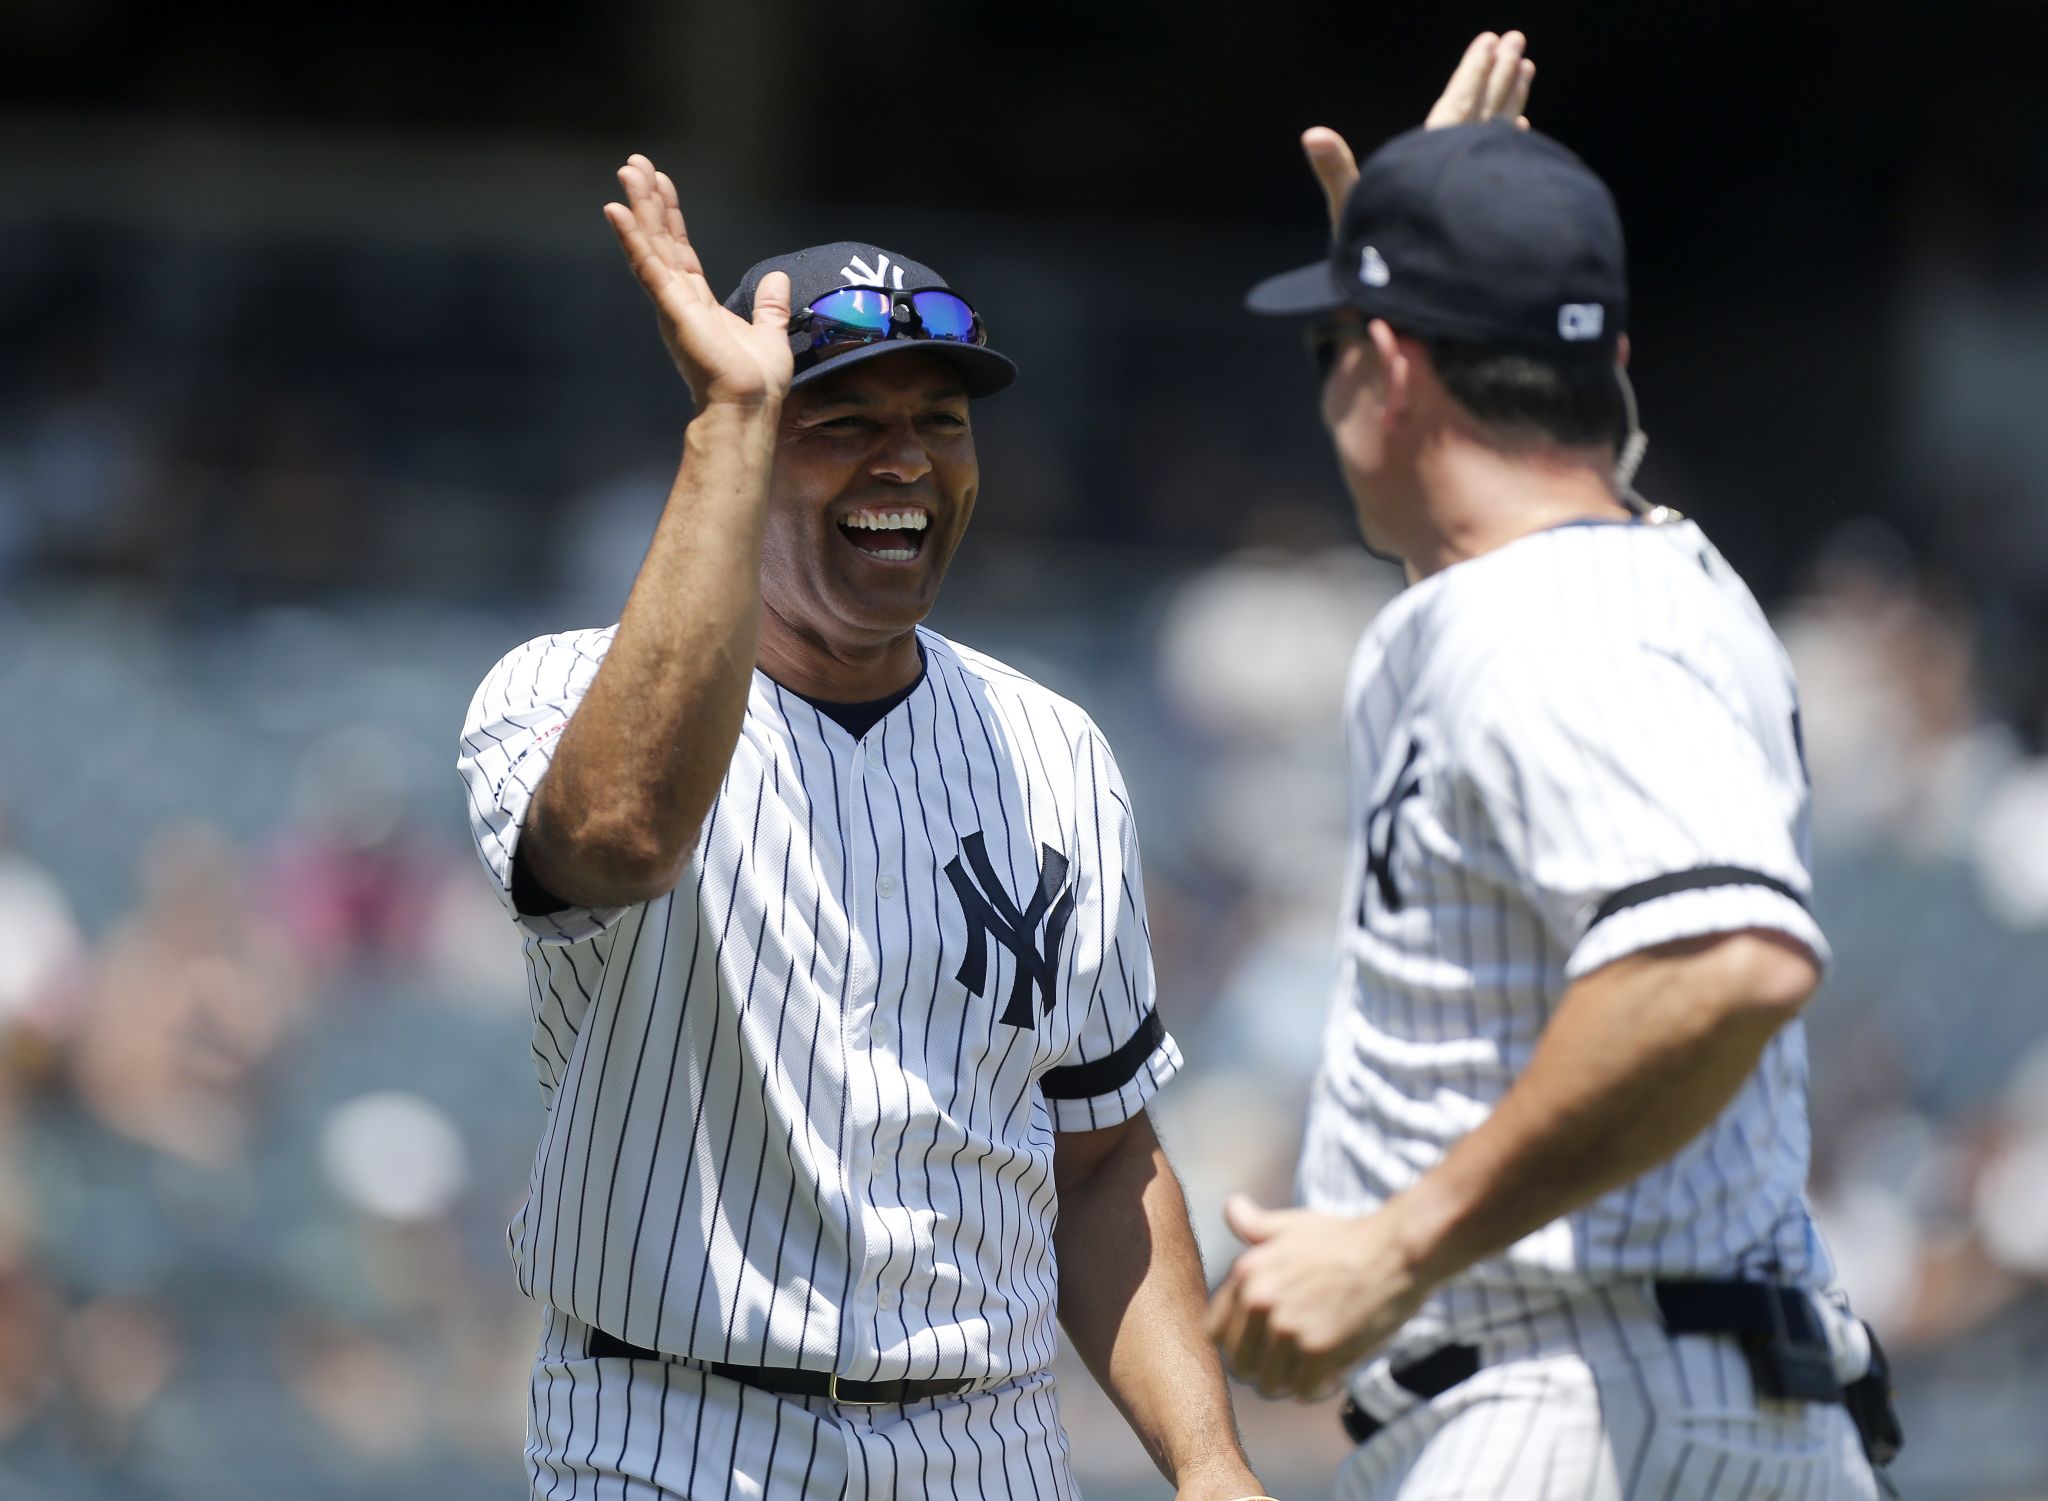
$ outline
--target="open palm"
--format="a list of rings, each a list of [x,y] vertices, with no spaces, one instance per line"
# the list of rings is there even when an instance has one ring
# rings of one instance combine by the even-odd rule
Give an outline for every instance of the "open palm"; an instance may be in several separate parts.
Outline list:
[[[712,290],[688,237],[674,183],[645,156],[635,153],[616,174],[627,203],[607,203],[604,212],[636,277],[656,308],[661,336],[700,409],[713,402],[753,405],[780,400],[788,390],[794,369],[788,337],[790,283],[782,272],[764,277],[756,292],[751,322],[724,308]]]
[[[1535,73],[1535,64],[1525,56],[1526,38],[1517,30],[1498,35],[1487,31],[1474,38],[1424,122],[1429,129],[1506,118],[1525,130],[1530,126],[1525,111]],[[1358,173],[1355,156],[1345,139],[1333,129],[1314,125],[1303,134],[1302,146],[1325,197],[1333,226]]]

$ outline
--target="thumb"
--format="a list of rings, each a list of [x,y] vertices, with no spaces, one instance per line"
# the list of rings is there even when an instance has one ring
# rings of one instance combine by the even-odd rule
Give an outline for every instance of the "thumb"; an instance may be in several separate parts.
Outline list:
[[[753,303],[752,323],[755,328],[772,329],[786,328],[791,315],[790,301],[791,293],[790,281],[786,273],[777,271],[764,276],[756,290]]]
[[[1324,192],[1332,225],[1337,222],[1347,195],[1359,175],[1354,154],[1342,136],[1328,127],[1316,126],[1304,132],[1301,143],[1310,166]]]
[[[1224,1204],[1224,1217],[1227,1225],[1237,1237],[1248,1245],[1256,1245],[1269,1238],[1279,1228],[1274,1222],[1279,1216],[1262,1208],[1246,1195],[1232,1194]]]

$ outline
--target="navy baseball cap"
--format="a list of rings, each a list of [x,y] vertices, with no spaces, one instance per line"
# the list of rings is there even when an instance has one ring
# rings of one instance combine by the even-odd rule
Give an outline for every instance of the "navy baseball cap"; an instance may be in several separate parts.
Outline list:
[[[1612,194],[1579,157],[1550,137],[1500,121],[1404,132],[1366,159],[1342,209],[1328,259],[1263,281],[1246,298],[1250,310],[1269,315],[1313,315],[1348,306],[1412,335],[1442,337],[1555,359],[1611,358],[1627,323],[1628,301],[1623,234]]]
[[[830,293],[855,288],[907,294],[925,290],[952,290],[942,276],[930,267],[864,242],[835,242],[765,259],[749,268],[723,306],[750,320],[756,291],[765,275],[780,270],[790,277],[793,316]],[[988,396],[1010,385],[1018,373],[1012,360],[985,345],[940,338],[890,338],[835,352],[796,373],[793,386],[893,352],[917,351],[938,357],[954,367],[972,397]]]

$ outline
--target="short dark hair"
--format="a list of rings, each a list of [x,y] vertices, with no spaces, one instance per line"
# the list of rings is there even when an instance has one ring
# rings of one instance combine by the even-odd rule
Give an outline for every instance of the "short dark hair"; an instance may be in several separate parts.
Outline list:
[[[1555,361],[1541,356],[1432,336],[1422,341],[1447,392],[1493,437],[1508,447],[1537,442],[1577,447],[1605,444],[1618,446],[1627,435],[1628,425],[1620,384],[1609,362],[1598,360]]]

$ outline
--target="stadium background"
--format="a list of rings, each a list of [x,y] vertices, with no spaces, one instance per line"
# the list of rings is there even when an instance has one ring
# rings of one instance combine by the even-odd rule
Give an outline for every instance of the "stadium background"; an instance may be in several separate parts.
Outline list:
[[[1192,1065],[1161,1106],[1216,1270],[1231,1247],[1213,1211],[1229,1187],[1283,1197],[1323,1000],[1343,830],[1333,710],[1350,641],[1395,579],[1356,550],[1296,344],[1236,311],[1253,276],[1313,253],[1320,209],[1292,136],[1324,120],[1365,146],[1419,118],[1471,30],[1522,24],[1541,67],[1534,112],[1616,187],[1632,242],[1649,494],[1697,515],[1770,605],[1802,669],[1820,811],[1819,905],[1841,960],[1814,1007],[1816,1195],[1852,1288],[1900,1357],[1910,1444],[1899,1477],[1916,1498],[2048,1494],[2048,550],[2048,7],[2027,3],[1452,7],[736,3],[533,8],[362,3],[341,12],[16,0],[0,10],[0,1400],[0,1499],[511,1497],[534,1312],[514,1291],[501,1240],[539,1125],[515,946],[466,851],[452,742],[471,687],[498,653],[539,630],[611,620],[658,507],[686,406],[596,210],[625,151],[644,148],[675,175],[715,279],[788,245],[862,235],[938,264],[981,305],[1025,379],[979,413],[986,489],[936,624],[1035,673],[1096,711],[1124,759],[1144,832],[1165,1005]],[[1341,1450],[1329,1413],[1242,1400],[1248,1443],[1281,1495],[1317,1494]],[[1063,1399],[1092,1497],[1160,1494],[1135,1446],[1077,1368]]]

